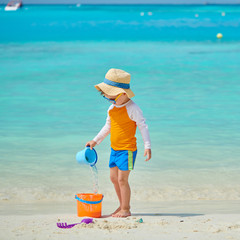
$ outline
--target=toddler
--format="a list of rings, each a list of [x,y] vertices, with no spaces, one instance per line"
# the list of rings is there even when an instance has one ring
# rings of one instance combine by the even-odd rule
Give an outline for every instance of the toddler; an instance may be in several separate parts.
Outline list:
[[[108,110],[106,122],[104,126],[94,139],[86,143],[86,146],[90,146],[91,150],[96,144],[100,144],[106,136],[110,133],[111,147],[111,151],[109,164],[110,170],[110,178],[113,184],[121,206],[111,215],[114,217],[126,217],[131,215],[130,208],[130,196],[131,192],[128,179],[130,171],[134,169],[134,165],[137,153],[137,147],[135,134],[137,125],[141,133],[144,143],[145,150],[143,155],[147,157],[145,161],[151,160],[151,146],[148,128],[146,124],[141,110],[131,99],[134,95],[130,88],[130,74],[120,69],[110,69],[107,73],[103,82],[94,86],[103,96],[107,100],[112,103]]]

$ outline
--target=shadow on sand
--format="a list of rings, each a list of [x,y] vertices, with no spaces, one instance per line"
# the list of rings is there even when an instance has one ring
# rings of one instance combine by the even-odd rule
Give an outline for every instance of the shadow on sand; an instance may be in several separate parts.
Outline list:
[[[168,216],[183,217],[189,217],[202,216],[205,214],[200,214],[184,213],[133,213],[132,216],[154,216],[152,217],[157,216]]]
[[[164,217],[163,216],[183,217],[191,217],[202,216],[205,214],[201,214],[185,213],[131,213],[133,214],[130,216],[136,217],[151,216],[155,217],[160,216]],[[101,218],[107,218],[111,217],[111,215],[102,215]]]

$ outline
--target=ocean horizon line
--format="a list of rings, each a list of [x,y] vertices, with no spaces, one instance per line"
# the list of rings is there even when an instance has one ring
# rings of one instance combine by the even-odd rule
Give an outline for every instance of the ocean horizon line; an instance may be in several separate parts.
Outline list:
[[[91,3],[87,4],[81,3],[48,3],[50,4],[44,3],[30,3],[24,4],[23,2],[23,6],[35,5],[37,6],[41,5],[42,6],[52,6],[61,5],[70,6],[74,5],[87,6],[220,6],[234,6],[239,5],[240,7],[240,3],[202,3],[204,4],[196,3],[197,4],[191,3],[158,3],[160,4],[152,3],[154,4],[148,3],[135,3],[137,4],[132,3],[128,4],[126,3],[120,4],[122,3],[110,4],[106,3],[98,4]],[[4,6],[8,3],[0,3],[0,6]]]

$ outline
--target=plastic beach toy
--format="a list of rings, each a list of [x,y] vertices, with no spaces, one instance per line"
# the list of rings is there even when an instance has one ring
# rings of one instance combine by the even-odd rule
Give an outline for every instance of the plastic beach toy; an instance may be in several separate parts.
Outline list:
[[[76,225],[83,223],[87,224],[92,223],[93,223],[93,219],[91,218],[85,218],[79,223],[69,224],[69,226],[66,222],[64,223],[57,223],[57,227],[62,228],[71,228],[75,226]]]
[[[101,216],[102,207],[103,195],[101,194],[82,193],[81,193],[75,195],[75,199],[77,200],[77,213],[78,217],[87,217],[100,218]]]
[[[97,154],[94,148],[91,151],[90,147],[86,147],[85,149],[81,151],[76,154],[76,159],[79,164],[86,164],[91,166],[92,168],[97,162]]]
[[[135,222],[142,223],[143,223],[143,219],[141,218],[139,219]]]

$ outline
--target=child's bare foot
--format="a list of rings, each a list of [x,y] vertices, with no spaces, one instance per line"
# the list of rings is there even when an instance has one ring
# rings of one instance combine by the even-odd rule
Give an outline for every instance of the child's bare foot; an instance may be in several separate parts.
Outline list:
[[[121,210],[119,211],[115,214],[112,215],[112,217],[119,217],[124,218],[130,216],[131,216],[131,212],[128,210]]]
[[[121,207],[119,207],[110,215],[112,216],[119,212],[121,209]]]

